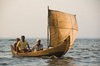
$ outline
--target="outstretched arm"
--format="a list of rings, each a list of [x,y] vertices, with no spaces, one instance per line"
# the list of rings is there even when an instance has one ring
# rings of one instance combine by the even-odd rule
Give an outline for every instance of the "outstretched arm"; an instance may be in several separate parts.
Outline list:
[[[28,49],[30,49],[29,45],[28,44]]]

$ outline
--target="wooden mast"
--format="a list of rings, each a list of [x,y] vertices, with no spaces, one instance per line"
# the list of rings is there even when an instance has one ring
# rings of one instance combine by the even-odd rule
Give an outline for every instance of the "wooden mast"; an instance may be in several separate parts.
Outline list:
[[[48,7],[48,12],[47,23],[48,21],[47,26],[47,49],[49,49],[49,5]]]

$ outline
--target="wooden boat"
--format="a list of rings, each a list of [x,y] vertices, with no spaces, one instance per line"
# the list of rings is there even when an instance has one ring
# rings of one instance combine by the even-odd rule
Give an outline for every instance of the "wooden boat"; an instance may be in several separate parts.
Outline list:
[[[49,56],[53,55],[59,57],[60,57],[66,53],[68,51],[70,42],[70,36],[64,41],[65,42],[61,44],[56,46],[57,47],[54,47],[49,49],[45,49],[40,51],[36,51],[35,53],[35,51],[33,52],[19,53],[17,55],[17,52],[13,50],[13,48],[11,44],[11,49],[13,56],[17,56],[30,57],[43,56]]]
[[[17,55],[17,52],[13,50],[13,48],[11,44],[11,49],[13,56],[17,56],[30,57],[45,56],[51,56],[53,55],[59,57],[63,56],[68,50],[69,49],[70,49],[76,37],[78,30],[78,26],[76,20],[75,15],[70,14],[61,12],[60,11],[52,10],[51,11],[48,7],[48,19],[47,34],[47,49],[41,50],[42,51],[37,51],[22,53],[18,53]],[[53,48],[48,48],[51,47]]]

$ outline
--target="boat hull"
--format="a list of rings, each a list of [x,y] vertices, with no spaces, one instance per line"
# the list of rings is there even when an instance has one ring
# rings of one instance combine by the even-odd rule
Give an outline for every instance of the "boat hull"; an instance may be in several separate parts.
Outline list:
[[[64,42],[54,47],[49,49],[45,49],[40,51],[36,51],[23,53],[18,53],[17,55],[17,52],[13,50],[13,46],[11,44],[11,51],[13,55],[13,56],[17,56],[28,57],[33,57],[46,56],[52,56],[53,55],[59,57],[63,56],[68,50],[70,45],[70,36],[64,40]]]

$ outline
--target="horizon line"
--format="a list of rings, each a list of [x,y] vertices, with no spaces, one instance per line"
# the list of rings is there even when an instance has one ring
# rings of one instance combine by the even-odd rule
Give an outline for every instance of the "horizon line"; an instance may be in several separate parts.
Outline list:
[[[76,39],[100,39],[99,37],[91,37],[93,38],[89,37],[76,37]],[[47,39],[47,37],[26,37],[28,38],[24,38],[27,39]],[[0,39],[16,39],[18,37],[0,37]]]

